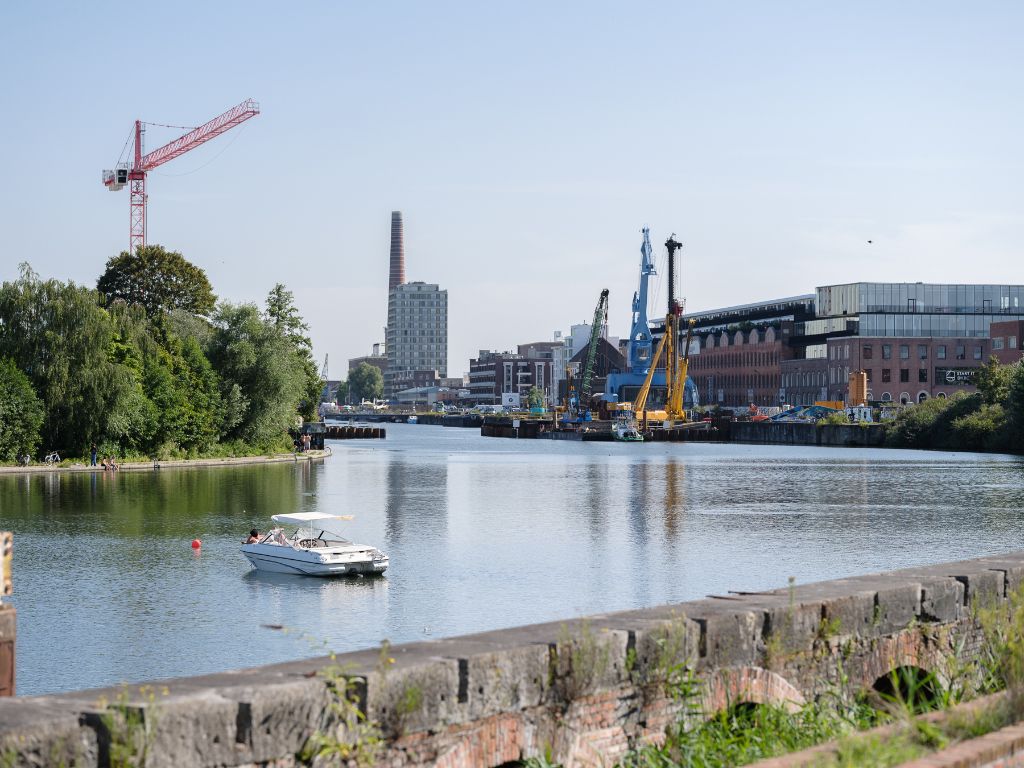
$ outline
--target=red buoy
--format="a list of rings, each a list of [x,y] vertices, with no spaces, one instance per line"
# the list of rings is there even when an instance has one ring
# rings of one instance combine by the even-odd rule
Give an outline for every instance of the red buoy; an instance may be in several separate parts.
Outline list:
[[[191,545],[192,549],[196,550],[200,549],[202,545],[200,540],[198,538],[192,540]]]

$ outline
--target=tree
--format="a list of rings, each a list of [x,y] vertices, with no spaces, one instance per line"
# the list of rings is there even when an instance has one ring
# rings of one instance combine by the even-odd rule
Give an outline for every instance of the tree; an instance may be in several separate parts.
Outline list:
[[[347,380],[343,380],[338,383],[336,391],[334,393],[335,402],[340,405],[346,403],[348,400],[349,388],[349,384]]]
[[[1002,404],[1006,399],[1009,392],[1010,366],[1003,366],[995,356],[991,356],[988,362],[977,370],[977,387],[986,405]]]
[[[10,357],[19,369],[27,375],[44,406],[45,416],[41,432],[46,449],[64,452],[83,452],[90,442],[102,436],[112,404],[120,397],[125,378],[119,374],[120,364],[110,358],[115,329],[109,314],[99,306],[97,293],[77,285],[53,280],[42,281],[27,264],[22,264],[19,279],[0,285],[0,356]]]
[[[291,341],[301,359],[304,378],[303,392],[298,409],[304,420],[311,421],[316,419],[325,384],[313,357],[311,340],[306,334],[308,326],[303,320],[294,304],[294,295],[281,283],[277,283],[267,295],[265,316],[275,329]]]
[[[294,295],[281,283],[276,283],[267,296],[265,313],[268,321],[278,330],[294,342],[297,347],[312,349],[312,344],[310,339],[305,333],[309,330],[308,326],[303,320],[294,304]]]
[[[43,405],[35,393],[27,376],[21,372],[12,360],[3,357],[0,361],[0,461],[13,462],[20,456],[33,454],[40,441],[39,431],[44,419]]]
[[[544,398],[541,390],[534,386],[535,387],[531,387],[527,395],[527,403],[530,408],[539,408],[544,406]]]
[[[108,303],[118,299],[143,306],[150,317],[155,319],[171,309],[182,309],[197,315],[210,315],[217,301],[204,271],[186,260],[180,253],[166,250],[157,244],[139,248],[135,254],[123,252],[107,261],[105,272],[98,279],[97,290],[106,297]]]
[[[1006,413],[1008,429],[1008,442],[1011,449],[1019,452],[1024,451],[1024,362],[1019,361],[1008,367],[1008,391],[1006,401]]]
[[[363,400],[373,400],[381,397],[383,393],[383,377],[380,369],[364,362],[351,372],[348,380],[349,394],[353,401],[359,402]]]
[[[209,360],[221,378],[221,393],[232,411],[244,405],[239,419],[226,435],[232,438],[238,438],[257,446],[270,447],[280,442],[294,422],[306,382],[302,359],[292,342],[276,327],[265,319],[254,304],[235,305],[224,303],[218,309],[214,318],[215,331],[209,351]]]

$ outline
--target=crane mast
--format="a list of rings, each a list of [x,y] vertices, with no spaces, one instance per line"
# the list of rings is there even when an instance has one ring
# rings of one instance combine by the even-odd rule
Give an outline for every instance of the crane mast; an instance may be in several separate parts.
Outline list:
[[[643,238],[641,249],[641,266],[639,287],[633,298],[632,310],[633,314],[630,335],[628,356],[629,368],[632,373],[646,373],[651,365],[651,353],[653,346],[653,336],[650,331],[647,311],[648,303],[648,285],[650,276],[656,274],[649,235],[649,227],[642,228]]]
[[[103,183],[111,191],[117,191],[128,185],[130,192],[130,252],[134,254],[146,244],[147,209],[146,173],[207,142],[260,113],[259,104],[252,99],[247,99],[238,105],[165,145],[147,154],[143,154],[146,122],[135,120],[133,161],[130,165],[126,163],[119,164],[113,169],[104,170],[102,174]]]
[[[608,289],[603,289],[600,295],[598,303],[595,309],[588,348],[588,352],[585,366],[582,376],[579,396],[582,409],[587,410],[592,392],[592,381],[597,349],[599,342],[602,328],[606,322],[607,313]]]

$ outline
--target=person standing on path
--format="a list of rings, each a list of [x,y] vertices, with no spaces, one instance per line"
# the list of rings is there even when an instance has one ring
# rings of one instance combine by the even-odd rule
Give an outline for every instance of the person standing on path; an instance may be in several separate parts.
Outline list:
[[[92,443],[90,449],[90,457],[91,461],[90,466],[97,466],[97,447],[95,443]]]

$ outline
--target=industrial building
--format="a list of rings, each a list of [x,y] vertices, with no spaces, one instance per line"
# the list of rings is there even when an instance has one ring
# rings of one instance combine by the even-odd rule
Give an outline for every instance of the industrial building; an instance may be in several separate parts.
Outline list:
[[[691,349],[690,373],[704,404],[735,408],[750,405],[807,404],[823,400],[847,400],[850,372],[865,371],[869,401],[912,403],[974,389],[975,372],[992,355],[1007,363],[1021,359],[1019,346],[1024,330],[1024,286],[860,282],[820,287],[812,294],[684,315],[695,320],[694,334],[700,343]]]

